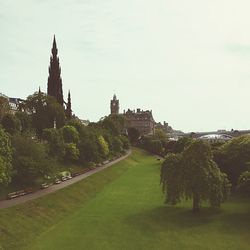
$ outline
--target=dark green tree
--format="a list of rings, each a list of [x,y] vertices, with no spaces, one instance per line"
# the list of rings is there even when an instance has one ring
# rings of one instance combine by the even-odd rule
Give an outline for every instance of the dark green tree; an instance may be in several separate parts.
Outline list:
[[[67,143],[78,143],[79,139],[79,133],[75,127],[73,126],[67,125],[62,128],[62,132],[64,140]]]
[[[30,115],[25,112],[18,112],[14,115],[17,117],[20,122],[20,126],[21,132],[30,132],[32,129],[32,120],[31,115]]]
[[[63,139],[62,130],[60,129],[48,128],[50,129],[44,129],[42,138],[48,142],[49,153],[50,157],[55,157],[60,160],[64,159],[65,153],[65,144]]]
[[[127,137],[128,136],[120,135],[119,138],[121,141],[123,145],[124,146],[122,146],[124,150],[128,150],[130,146],[129,141]]]
[[[127,129],[128,135],[129,141],[130,139],[131,144],[135,144],[138,140],[140,136],[140,134],[139,130],[133,127],[131,127]]]
[[[212,159],[212,155],[210,145],[205,142],[200,140],[195,140],[187,147],[186,147],[182,154],[176,155],[178,156],[169,155],[163,165],[161,171],[161,182],[166,192],[166,201],[174,204],[182,198],[191,199],[193,200],[193,212],[199,212],[202,200],[209,200],[211,207],[219,207],[221,203],[225,201],[229,193],[230,187],[226,174],[221,173],[215,162]]]
[[[48,175],[54,172],[54,163],[49,157],[47,151],[46,144],[38,142],[28,135],[23,135],[17,134],[14,136],[12,136],[12,143],[14,148],[13,161],[13,165],[15,169],[16,173],[16,180],[29,183],[33,181],[36,177],[40,177],[46,175]]]
[[[113,149],[114,153],[120,153],[122,151],[123,147],[123,143],[119,137],[117,135],[115,138],[114,136],[113,143]]]
[[[0,96],[0,123],[4,115],[8,112],[9,112],[10,108],[9,104],[8,99],[2,96]]]
[[[56,123],[56,127],[59,128],[63,126],[65,122],[65,116],[63,107],[57,102],[55,98],[51,96],[47,96],[47,95],[39,91],[40,92],[36,92],[32,95],[27,98],[26,105],[27,110],[31,113],[32,120],[32,124],[36,131],[38,137],[41,138],[43,130],[43,129],[48,128],[53,128],[54,126],[54,122]]]
[[[14,115],[10,113],[7,113],[3,116],[2,121],[2,125],[3,127],[8,133],[13,134],[20,131],[21,127],[21,123],[19,119]]]
[[[10,137],[4,130],[0,128],[0,186],[6,185],[11,181],[12,165],[12,148],[11,144]]]
[[[229,179],[233,186],[234,187],[238,186],[237,185],[238,179],[241,174],[246,171],[250,170],[250,136],[246,135],[248,136],[245,136],[237,137],[233,139],[222,145],[219,149],[215,150],[214,151],[214,159],[223,173],[224,171],[228,176]]]
[[[113,135],[119,135],[123,133],[124,132],[125,122],[125,118],[123,116],[115,114],[112,114],[104,119],[101,123],[102,128],[109,130],[109,132]]]
[[[66,143],[65,146],[65,160],[68,161],[75,161],[79,159],[79,154],[80,156],[79,150],[76,145],[77,144],[71,143]]]
[[[246,171],[242,173],[239,178],[237,188],[238,192],[242,194],[247,195],[249,198],[250,196],[250,171]]]

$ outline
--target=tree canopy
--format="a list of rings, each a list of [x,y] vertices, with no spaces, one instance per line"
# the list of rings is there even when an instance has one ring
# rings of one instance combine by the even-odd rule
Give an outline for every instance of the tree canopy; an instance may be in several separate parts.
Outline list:
[[[245,135],[247,136],[243,136],[237,137],[229,141],[214,151],[214,159],[222,171],[226,173],[232,184],[234,188],[235,187],[237,186],[238,179],[241,174],[245,171],[246,171],[250,170],[250,135]]]
[[[12,149],[11,144],[10,137],[4,130],[0,128],[0,186],[3,185],[7,185],[11,180],[12,162]]]
[[[65,116],[63,107],[58,103],[54,97],[48,96],[45,94],[39,91],[40,92],[36,92],[32,95],[28,96],[26,103],[26,107],[31,114],[32,118],[32,124],[36,131],[38,137],[41,138],[43,131],[43,129],[48,128],[53,128],[54,126],[54,120],[56,123],[57,128],[59,128],[63,126],[65,122]]]
[[[230,186],[226,174],[220,172],[220,170],[213,160],[210,145],[205,142],[200,140],[197,140],[192,142],[189,146],[184,149],[183,153],[177,154],[169,154],[162,166],[161,173],[161,181],[164,191],[166,191],[166,202],[168,203],[175,204],[181,200],[181,198],[192,199],[193,201],[193,212],[199,212],[202,200],[209,200],[211,207],[219,207],[222,202],[226,199],[229,193]]]

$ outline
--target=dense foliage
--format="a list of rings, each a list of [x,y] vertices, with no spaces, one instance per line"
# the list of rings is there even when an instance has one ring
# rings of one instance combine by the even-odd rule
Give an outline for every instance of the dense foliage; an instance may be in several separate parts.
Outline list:
[[[12,162],[12,149],[10,140],[10,136],[2,129],[0,127],[0,186],[3,185],[7,185],[11,180]]]
[[[150,152],[154,154],[163,155],[166,153],[165,148],[168,142],[168,137],[166,133],[162,130],[160,129],[156,129],[154,134],[153,135],[149,135],[143,136],[142,137],[139,143],[139,146]]]
[[[169,154],[162,166],[161,173],[161,182],[163,187],[163,191],[166,191],[166,202],[173,204],[175,204],[183,198],[189,199],[193,198],[193,211],[198,212],[200,208],[202,200],[209,200],[211,207],[219,207],[222,202],[226,199],[229,193],[230,184],[227,178],[226,174],[222,173],[215,162],[212,159],[212,155],[210,145],[203,141],[197,140],[192,142],[189,146],[185,148],[183,152],[178,154]]]
[[[222,172],[224,172],[228,175],[229,179],[235,189],[237,185],[238,180],[241,174],[246,171],[250,170],[250,136],[240,136],[242,137],[237,137],[229,141],[214,151],[214,159],[220,168]]]
[[[246,171],[244,172],[240,175],[240,176],[238,180],[238,183],[237,188],[240,193],[248,196],[249,198],[250,196],[250,171]]]
[[[16,111],[15,114],[9,112],[6,99],[0,98],[1,110],[1,125],[4,129],[0,129],[0,185],[9,183],[12,176],[15,183],[31,183],[35,180],[47,176],[55,176],[60,169],[57,168],[60,164],[75,163],[82,166],[102,162],[124,153],[129,147],[129,141],[126,135],[123,134],[125,130],[125,121],[123,117],[118,115],[112,115],[105,118],[96,123],[92,123],[88,126],[83,125],[80,120],[76,118],[69,120],[65,120],[65,112],[62,106],[58,104],[54,98],[39,91],[28,97],[22,107],[25,112]]]

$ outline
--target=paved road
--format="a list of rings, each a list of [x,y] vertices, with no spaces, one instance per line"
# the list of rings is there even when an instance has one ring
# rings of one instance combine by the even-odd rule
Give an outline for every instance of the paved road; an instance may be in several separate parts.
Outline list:
[[[124,159],[128,157],[131,153],[133,151],[129,150],[126,155],[123,156],[113,161],[102,166],[92,170],[84,174],[75,177],[69,180],[62,182],[59,184],[53,185],[46,189],[40,190],[36,192],[10,200],[6,200],[0,201],[0,209],[6,208],[20,204],[32,200],[36,199],[51,193],[56,192],[56,191],[73,184],[88,177],[89,176],[101,171]]]

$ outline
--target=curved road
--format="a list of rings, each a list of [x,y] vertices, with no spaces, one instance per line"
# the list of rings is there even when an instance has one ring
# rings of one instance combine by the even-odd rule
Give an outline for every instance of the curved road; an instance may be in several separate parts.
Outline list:
[[[10,200],[6,200],[0,201],[0,209],[2,209],[17,205],[32,200],[36,199],[51,193],[56,192],[56,191],[66,187],[86,178],[89,176],[101,171],[128,157],[131,153],[133,151],[129,150],[125,155],[117,159],[102,166],[92,170],[84,174],[75,177],[69,180],[62,182],[59,184],[53,185],[46,189],[43,189],[33,193]]]

